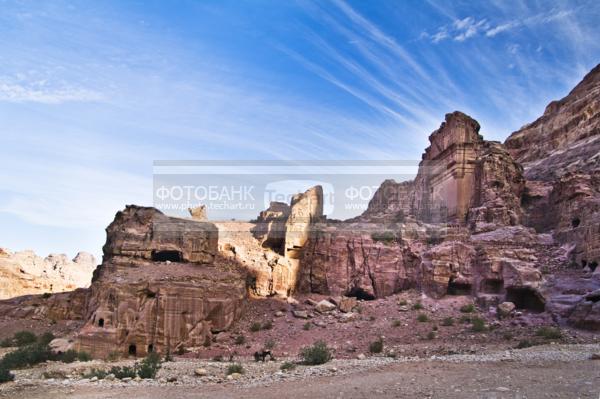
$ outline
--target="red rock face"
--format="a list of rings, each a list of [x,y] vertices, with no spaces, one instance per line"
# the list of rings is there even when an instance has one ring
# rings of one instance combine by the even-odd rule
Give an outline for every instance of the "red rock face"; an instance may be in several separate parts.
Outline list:
[[[210,223],[167,217],[155,209],[129,206],[123,211],[118,213],[114,221],[107,229],[107,242],[104,248],[104,261],[95,274],[94,281],[88,292],[85,314],[86,323],[77,336],[77,348],[88,352],[97,357],[105,357],[114,352],[123,355],[144,355],[151,351],[163,352],[169,349],[198,346],[210,341],[212,333],[227,330],[240,315],[246,295],[245,278],[234,261],[221,258],[217,254],[217,228]]]
[[[600,64],[584,77],[582,81],[563,99],[550,103],[541,117],[516,132],[512,133],[504,144],[513,157],[525,167],[527,180],[552,180],[570,170],[577,170],[581,172],[586,172],[597,168],[598,160],[594,161],[593,156],[598,154],[600,143],[599,137],[600,127]]]
[[[372,299],[389,295],[404,289],[414,287],[418,280],[418,270],[411,257],[410,249],[402,244],[401,240],[381,238],[358,224],[336,229],[323,224],[314,226],[313,235],[305,247],[301,261],[299,290],[324,294],[355,296],[364,299]]]
[[[600,288],[600,164],[600,66],[593,69],[567,97],[549,105],[544,115],[535,122],[512,134],[505,144],[484,141],[479,134],[479,123],[459,112],[446,115],[446,121],[430,136],[431,146],[425,151],[416,180],[408,182],[385,181],[362,216],[353,219],[347,224],[314,225],[302,259],[300,289],[311,292],[379,297],[410,287],[418,287],[431,296],[466,294],[475,296],[481,304],[495,304],[505,300],[514,302],[518,307],[537,311],[550,310],[559,318],[579,327],[597,329],[600,324],[598,295],[590,293]]]
[[[507,235],[518,234],[517,230],[489,236],[486,240],[473,242],[471,238],[474,233],[490,232],[508,226],[517,226],[524,215],[519,202],[525,184],[521,168],[500,143],[484,141],[479,134],[479,124],[468,116],[459,112],[446,115],[446,121],[430,136],[431,146],[426,149],[415,181],[399,183],[389,180],[384,182],[375,195],[364,214],[347,223],[313,225],[311,238],[305,246],[301,266],[300,289],[325,294],[350,295],[368,298],[383,297],[408,288],[418,287],[436,298],[447,294],[492,295],[486,301],[497,302],[505,296],[507,286],[521,287],[541,280],[541,276],[529,271],[514,254],[503,250]],[[531,274],[523,280],[504,278],[504,274]],[[495,257],[505,259],[504,263],[494,262]]]

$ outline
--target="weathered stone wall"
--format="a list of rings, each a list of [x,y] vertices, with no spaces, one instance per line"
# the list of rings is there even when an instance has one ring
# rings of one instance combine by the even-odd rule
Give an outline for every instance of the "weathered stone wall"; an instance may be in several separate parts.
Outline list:
[[[166,216],[154,208],[133,206],[127,206],[124,210],[117,213],[114,221],[107,227],[107,241],[103,248],[105,261],[114,256],[120,256],[150,260],[169,260],[206,264],[212,263],[217,252],[218,231],[214,224],[206,222],[200,222]]]
[[[217,228],[210,223],[167,217],[154,208],[130,206],[118,214],[107,230],[107,242],[104,248],[104,261],[97,271],[87,297],[85,316],[86,322],[77,337],[76,345],[79,350],[85,350],[97,357],[107,357],[112,351],[122,355],[144,355],[150,351],[164,352],[168,346],[172,350],[181,347],[199,346],[210,340],[212,333],[228,329],[241,314],[243,304],[246,297],[246,279],[237,263],[217,256]]]

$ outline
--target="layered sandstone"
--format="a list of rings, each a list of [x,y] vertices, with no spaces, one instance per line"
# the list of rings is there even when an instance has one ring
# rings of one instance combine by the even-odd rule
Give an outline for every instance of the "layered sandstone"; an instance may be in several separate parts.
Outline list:
[[[32,251],[11,252],[5,249],[0,249],[0,300],[25,295],[63,292],[90,285],[93,271],[96,267],[96,260],[90,253],[80,252],[72,260],[63,254],[52,254],[44,258],[38,256]]]
[[[480,127],[477,121],[459,111],[447,115],[440,127],[430,135],[430,146],[426,149],[415,180],[399,183],[389,180],[384,182],[374,196],[364,214],[345,223],[313,225],[311,238],[304,246],[302,261],[300,287],[306,291],[357,296],[365,298],[383,297],[408,288],[418,288],[435,297],[451,294],[466,294],[476,296],[487,302],[498,302],[511,290],[525,287],[536,292],[541,275],[532,271],[536,267],[524,260],[534,260],[536,255],[522,245],[523,234],[534,240],[527,228],[505,229],[511,226],[518,226],[523,216],[520,199],[525,186],[522,169],[500,143],[485,141],[479,133]],[[490,233],[483,239],[483,233]]]
[[[118,213],[108,229],[103,262],[96,272],[88,294],[85,315],[86,323],[77,336],[77,348],[88,352],[95,356],[104,357],[114,352],[124,355],[143,355],[152,351],[162,352],[183,347],[199,346],[209,342],[213,333],[228,329],[240,315],[246,294],[245,278],[236,263],[218,256],[217,251],[218,232],[216,227],[210,223],[167,217],[154,208],[130,206]]]
[[[295,291],[301,266],[299,258],[311,233],[312,226],[323,219],[323,192],[321,186],[315,186],[302,193],[294,195],[289,205],[279,202],[272,202],[267,210],[261,212],[255,223],[233,222],[225,222],[217,223],[220,235],[219,248],[223,256],[234,259],[246,268],[248,274],[248,287],[253,294],[260,296],[267,296],[276,295],[280,297],[288,297]]]
[[[587,328],[600,328],[600,308],[589,294],[600,287],[597,267],[600,262],[600,65],[598,65],[563,99],[550,103],[541,117],[511,135],[505,142],[507,149],[524,167],[527,180],[523,203],[526,214],[525,223],[540,232],[552,233],[562,250],[561,258],[568,271],[555,275],[549,290],[550,306],[562,317],[574,325]]]

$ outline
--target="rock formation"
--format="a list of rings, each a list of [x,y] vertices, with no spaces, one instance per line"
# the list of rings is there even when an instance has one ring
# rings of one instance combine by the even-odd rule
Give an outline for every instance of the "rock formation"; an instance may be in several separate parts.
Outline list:
[[[516,160],[523,165],[527,181],[523,201],[526,217],[524,222],[538,231],[552,233],[563,250],[562,258],[564,263],[572,266],[573,272],[581,275],[554,279],[551,291],[551,306],[559,308],[561,315],[568,318],[572,324],[590,328],[599,328],[600,305],[589,292],[600,287],[600,276],[595,272],[600,261],[600,65],[598,65],[563,99],[550,103],[541,117],[511,135],[505,142],[506,147]]]
[[[245,280],[236,263],[219,257],[217,253],[218,232],[214,224],[168,217],[153,208],[129,206],[123,211],[119,212],[107,230],[107,237],[102,265],[96,271],[88,294],[85,315],[86,323],[78,334],[76,347],[102,358],[113,352],[125,355],[142,355],[154,351],[162,352],[182,347],[200,346],[210,341],[212,333],[227,330],[240,315],[246,294]]]
[[[83,252],[78,253],[71,261],[65,254],[52,254],[44,258],[39,257],[32,251],[11,252],[0,248],[0,300],[18,296],[34,294],[53,293],[69,291],[82,287],[87,287],[91,282],[93,272],[96,267],[96,261],[91,254]]]
[[[309,237],[310,225],[320,220],[323,216],[323,191],[321,186],[315,186],[308,190],[304,193],[295,195],[292,199],[291,204],[290,214],[286,222],[284,253],[286,258],[295,259],[299,258],[302,249]]]
[[[346,223],[316,224],[303,252],[300,285],[301,290],[338,295],[349,295],[367,299],[386,296],[408,288],[418,288],[435,297],[451,294],[467,294],[476,296],[486,303],[497,303],[516,289],[537,296],[542,274],[535,271],[534,261],[538,254],[523,246],[523,239],[538,241],[534,233],[519,225],[523,213],[519,202],[525,186],[522,169],[500,143],[485,141],[479,133],[479,123],[463,113],[455,112],[445,116],[446,120],[430,137],[431,146],[426,149],[415,181],[408,182],[385,181],[374,196],[364,214]],[[552,240],[539,245],[552,246]]]
[[[214,333],[229,329],[241,313],[247,290],[254,295],[288,297],[298,291],[328,295],[333,304],[322,303],[323,312],[335,305],[350,311],[359,299],[370,300],[414,288],[435,299],[447,295],[470,295],[481,305],[499,307],[504,316],[516,309],[538,312],[549,311],[556,320],[582,328],[600,330],[600,96],[600,66],[593,69],[567,97],[548,106],[543,116],[510,136],[505,144],[484,140],[478,121],[458,111],[446,115],[444,122],[430,136],[415,180],[404,182],[385,180],[362,215],[343,222],[327,220],[323,213],[323,190],[319,185],[293,197],[291,204],[273,203],[252,222],[205,222],[204,207],[191,209],[193,220],[168,217],[154,209],[131,206],[118,213],[108,229],[102,265],[95,271],[91,288],[52,296],[42,303],[40,298],[26,297],[0,303],[0,316],[66,318],[85,321],[76,342],[78,348],[102,357],[114,351],[124,354],[142,355],[148,352],[207,344]],[[297,317],[309,317],[302,310],[296,310]]]
[[[278,202],[272,202],[269,208],[261,213],[254,224],[239,222],[227,222],[217,223],[220,235],[219,248],[223,255],[234,259],[243,265],[249,273],[249,288],[254,295],[265,296],[277,295],[284,298],[290,296],[296,289],[300,266],[299,258],[311,231],[311,226],[323,219],[323,192],[321,186],[315,186],[302,193],[296,194],[292,199],[290,205]]]

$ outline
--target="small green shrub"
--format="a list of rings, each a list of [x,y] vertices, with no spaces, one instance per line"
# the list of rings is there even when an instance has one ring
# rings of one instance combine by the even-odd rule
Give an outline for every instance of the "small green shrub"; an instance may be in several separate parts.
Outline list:
[[[426,314],[422,313],[420,313],[417,317],[417,321],[422,322],[428,322],[429,320],[428,316]]]
[[[546,326],[545,326],[538,328],[535,334],[537,336],[544,337],[542,338],[549,339],[561,339],[562,335],[561,331],[557,328]]]
[[[83,378],[90,379],[94,377],[95,377],[99,379],[103,379],[109,374],[107,371],[100,369],[92,368],[89,372],[82,375]]]
[[[396,319],[392,321],[392,327],[398,327],[402,325],[401,321]]]
[[[421,302],[418,302],[416,303],[412,306],[413,311],[414,310],[422,310],[423,308],[423,306]]]
[[[47,332],[43,334],[38,338],[37,342],[43,345],[48,345],[51,341],[55,339],[55,337],[51,332]]]
[[[81,362],[88,362],[92,360],[92,356],[87,352],[82,351],[78,352],[77,353],[77,360]]]
[[[332,354],[330,349],[324,341],[319,340],[312,345],[301,349],[300,355],[303,360],[303,363],[309,365],[318,365],[326,363],[332,358]]]
[[[172,354],[171,355],[171,350],[169,345],[167,345],[165,349],[165,352],[163,360],[165,362],[170,362],[174,360]]]
[[[516,347],[518,349],[522,349],[534,346],[535,344],[531,341],[526,339],[519,341],[519,342]]]
[[[63,362],[64,363],[71,363],[78,359],[78,354],[76,350],[70,349],[61,354],[57,356],[57,360],[59,360]]]
[[[392,231],[386,230],[388,231],[374,232],[371,235],[372,240],[376,242],[381,242],[385,244],[385,245],[389,245],[396,241],[396,234]]]
[[[6,338],[1,341],[0,342],[0,347],[7,348],[7,347],[11,347],[13,346],[13,342],[12,339],[8,338]]]
[[[38,364],[46,361],[52,359],[52,353],[47,345],[31,344],[32,345],[23,346],[16,350],[5,355],[0,362],[0,367],[4,367],[10,370],[17,369]]]
[[[53,295],[50,293],[46,293],[48,292],[44,293],[43,292],[42,297],[43,299],[47,299],[51,297]]]
[[[306,322],[303,326],[303,330],[307,331],[311,329],[312,328],[312,324],[310,322]]]
[[[473,332],[482,332],[486,330],[486,327],[485,322],[483,319],[479,318],[476,317],[471,320],[471,324],[472,324],[471,328]]]
[[[271,339],[268,339],[265,343],[264,348],[269,350],[273,349],[276,345],[276,344],[275,340]]]
[[[10,371],[9,369],[4,367],[0,366],[0,384],[2,383],[9,382],[14,380],[14,376]]]
[[[240,374],[244,374],[246,372],[245,371],[242,365],[238,363],[234,363],[230,365],[229,365],[227,369],[226,374],[229,375],[236,373]]]
[[[283,371],[287,371],[292,370],[296,368],[296,364],[292,362],[287,361],[283,363],[280,368]]]
[[[465,313],[473,313],[475,310],[475,306],[472,304],[468,304],[466,305],[465,305],[460,308],[460,312]]]
[[[435,331],[430,331],[427,335],[426,339],[427,338],[429,340],[433,340],[436,336],[436,335]]]
[[[370,343],[369,347],[369,351],[374,354],[382,353],[384,348],[384,343],[382,338],[380,337],[375,341]]]
[[[140,378],[147,379],[154,379],[158,371],[161,367],[161,360],[159,355],[155,352],[151,352],[138,364],[136,363],[135,369]]]
[[[235,341],[234,341],[236,345],[242,345],[246,343],[246,339],[244,335],[238,335],[235,339]]]
[[[255,322],[251,324],[250,329],[251,332],[257,332],[261,330],[262,324],[259,322]]]
[[[271,330],[273,327],[273,322],[270,320],[269,320],[265,322],[261,326],[263,330]]]
[[[107,360],[110,362],[114,362],[120,359],[121,355],[119,351],[112,351],[108,353]]]
[[[461,315],[460,321],[465,324],[470,323],[472,318],[470,317],[472,316],[464,315],[462,317]]]
[[[24,330],[25,331],[20,331],[14,334],[13,339],[13,340],[16,345],[17,346],[21,347],[27,345],[35,343],[37,341],[37,337],[36,336],[33,332]]]
[[[441,326],[453,326],[454,324],[454,319],[451,317],[447,317],[445,318],[444,318],[441,324],[443,325]]]
[[[113,366],[110,370],[109,374],[114,374],[115,378],[119,379],[128,378],[135,378],[137,374],[135,368],[133,367],[124,366],[120,367],[118,366]]]
[[[403,299],[404,300],[400,300],[398,303],[399,306],[405,306],[407,305],[407,301]]]

